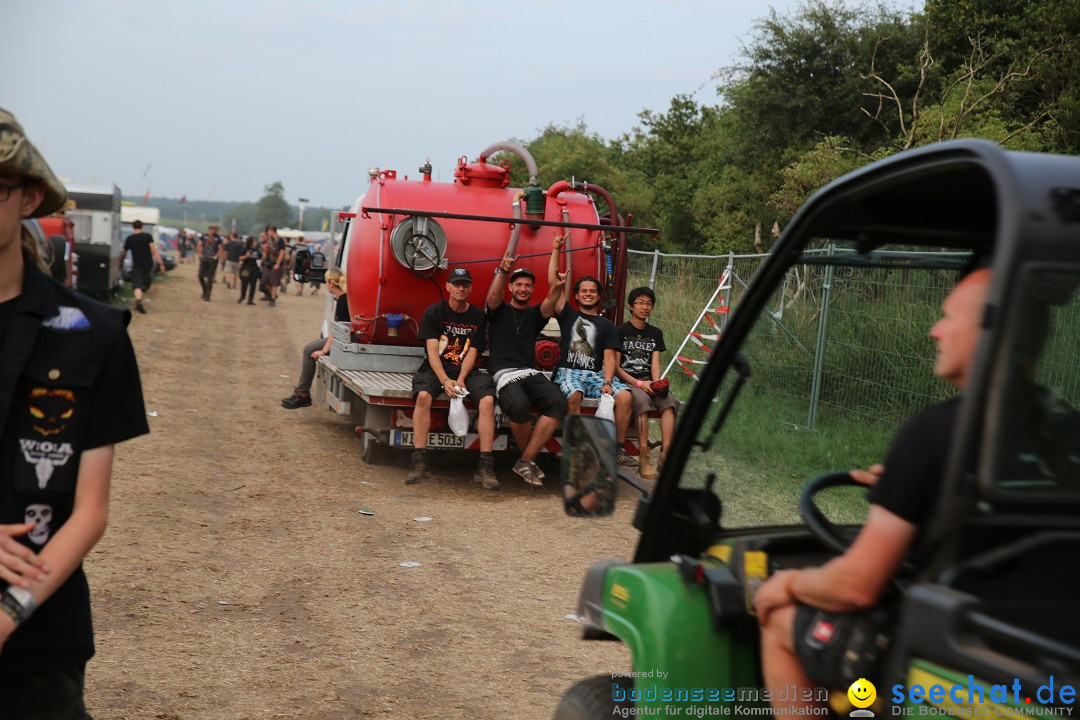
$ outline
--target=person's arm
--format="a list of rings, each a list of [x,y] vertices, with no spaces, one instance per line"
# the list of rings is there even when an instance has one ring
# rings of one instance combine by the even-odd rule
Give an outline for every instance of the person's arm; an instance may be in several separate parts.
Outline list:
[[[603,367],[604,383],[601,388],[602,394],[612,394],[613,391],[611,382],[618,367],[618,360],[619,354],[617,350],[609,348],[603,350]]]
[[[560,253],[566,239],[565,235],[555,234],[553,238],[553,244],[551,256],[549,261],[548,276],[549,287],[559,282]],[[554,305],[554,314],[561,313],[566,303],[566,296],[565,292],[561,292]],[[569,279],[564,277],[563,284]]]
[[[34,521],[29,523],[0,525],[0,578],[12,585],[24,588],[28,587],[28,578],[42,580],[49,567],[30,549],[15,539],[28,533],[35,527]]]
[[[448,376],[445,372],[438,348],[439,342],[439,338],[429,338],[425,340],[425,347],[429,366],[440,380],[443,390],[448,396],[452,392],[456,392],[456,385]]]
[[[465,387],[464,383],[466,378],[476,365],[477,358],[479,353],[475,345],[470,347],[465,357],[462,361],[460,372],[456,384],[461,388]]]
[[[150,245],[152,253],[157,262],[157,264],[164,273],[166,271],[165,264],[155,243],[152,242]]]
[[[105,532],[108,518],[108,504],[114,445],[108,445],[83,452],[80,457],[73,511],[70,517],[39,553],[39,558],[52,569],[43,579],[28,578],[28,590],[38,605],[43,604],[71,575]],[[14,621],[6,613],[0,613],[0,651],[5,641],[16,628]]]
[[[760,624],[765,624],[771,611],[785,605],[797,602],[833,612],[850,612],[873,606],[878,602],[904,560],[917,535],[917,526],[878,505],[871,505],[866,522],[850,548],[843,554],[818,567],[777,572],[760,588],[754,600]]]
[[[556,282],[549,284],[549,291],[545,299],[541,302],[540,309],[541,314],[544,319],[549,319],[555,314],[557,305],[560,298],[564,293],[566,278],[566,273],[556,273]]]
[[[489,311],[494,311],[502,304],[503,300],[505,283],[509,273],[518,259],[509,255],[505,255],[495,272],[486,297],[486,306]]]

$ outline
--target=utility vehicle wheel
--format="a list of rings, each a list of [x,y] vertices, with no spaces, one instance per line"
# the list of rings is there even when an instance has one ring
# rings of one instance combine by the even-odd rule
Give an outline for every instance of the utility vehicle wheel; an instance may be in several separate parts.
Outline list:
[[[613,678],[609,675],[599,675],[578,682],[565,693],[553,716],[553,720],[598,720],[611,717],[616,709],[626,709],[633,708],[633,703],[627,700],[617,701],[613,699],[613,686],[618,686],[625,693],[634,686],[629,679]]]

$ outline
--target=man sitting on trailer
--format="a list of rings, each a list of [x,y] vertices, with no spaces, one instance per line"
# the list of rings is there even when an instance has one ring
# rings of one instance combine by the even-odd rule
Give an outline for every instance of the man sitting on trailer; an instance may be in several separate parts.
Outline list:
[[[526,268],[512,269],[518,258],[506,255],[495,270],[486,301],[490,334],[490,352],[487,366],[496,384],[499,405],[509,418],[511,429],[522,455],[512,469],[529,484],[541,486],[544,475],[535,462],[537,455],[553,435],[566,411],[567,403],[559,388],[535,367],[535,342],[547,321],[553,316],[556,300],[561,295],[565,277],[560,275],[558,282],[550,286],[548,294],[541,303],[529,306],[535,283],[535,274]],[[542,414],[534,425],[530,405],[536,405]],[[503,300],[507,275],[511,298],[510,303]]]
[[[413,484],[431,478],[426,459],[432,399],[444,393],[451,398],[458,397],[467,389],[469,399],[478,407],[477,429],[480,443],[480,460],[473,479],[487,489],[499,489],[499,483],[494,473],[493,445],[495,428],[494,413],[495,387],[490,375],[475,369],[479,353],[484,343],[486,322],[483,310],[469,304],[468,299],[472,286],[472,278],[467,268],[459,267],[451,271],[445,287],[450,298],[429,306],[425,311],[419,325],[418,339],[425,341],[426,355],[423,365],[413,377],[412,392],[416,402],[413,419],[415,449],[411,456],[410,470],[405,480],[405,484]]]
[[[579,414],[582,397],[601,398],[605,395],[614,395],[614,414],[619,462],[628,462],[623,448],[631,414],[631,395],[627,386],[615,376],[618,360],[618,353],[621,348],[614,324],[599,314],[603,287],[594,276],[586,275],[579,278],[574,286],[574,294],[579,310],[574,310],[567,301],[565,292],[561,292],[555,304],[555,310],[561,333],[561,346],[560,359],[553,378],[568,399],[568,414]],[[549,285],[557,285],[560,280],[558,271],[560,250],[565,242],[565,236],[556,236],[549,266],[548,277]]]

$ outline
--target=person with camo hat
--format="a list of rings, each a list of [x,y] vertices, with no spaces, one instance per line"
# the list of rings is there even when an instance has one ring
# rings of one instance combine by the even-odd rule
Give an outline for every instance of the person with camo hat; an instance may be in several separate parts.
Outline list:
[[[85,665],[94,653],[89,587],[81,563],[106,530],[114,445],[149,431],[134,350],[126,329],[132,315],[126,310],[110,307],[65,288],[43,271],[37,243],[22,224],[24,219],[48,215],[64,206],[67,193],[11,113],[0,108],[0,356],[4,361],[0,380],[0,715],[7,720],[88,718],[83,699]]]

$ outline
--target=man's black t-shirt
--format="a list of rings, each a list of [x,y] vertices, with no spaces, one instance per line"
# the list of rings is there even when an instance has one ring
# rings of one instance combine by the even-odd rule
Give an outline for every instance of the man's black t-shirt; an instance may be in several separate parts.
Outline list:
[[[239,240],[230,240],[225,243],[226,260],[233,262],[238,262],[240,257],[244,251],[244,244]]]
[[[535,364],[535,343],[537,338],[547,321],[542,315],[539,304],[522,309],[518,309],[508,302],[504,302],[488,314],[490,342],[487,370],[492,374],[507,368],[533,368]]]
[[[657,351],[662,352],[666,350],[662,332],[659,328],[647,324],[644,328],[639,330],[628,320],[616,328],[620,343],[620,351],[621,355],[620,366],[630,375],[637,379],[652,380],[652,352]]]
[[[202,257],[205,259],[211,259],[216,257],[221,246],[222,242],[220,238],[215,236],[209,236],[202,242]]]
[[[131,342],[124,328],[130,316],[66,290],[28,264],[22,293],[7,320],[2,347],[3,358],[23,358],[25,363],[12,379],[5,376],[0,398],[10,399],[3,412],[0,440],[0,524],[35,522],[35,528],[17,540],[37,553],[72,516],[82,453],[148,432],[138,369]],[[6,642],[0,655],[0,674],[82,666],[93,654],[89,591],[81,565]],[[38,327],[30,333],[28,323]]]
[[[153,243],[153,237],[149,234],[144,232],[140,232],[128,236],[125,241],[124,246],[124,252],[130,251],[132,254],[132,259],[133,267],[145,269],[153,268],[153,258],[151,247]]]
[[[950,447],[960,402],[960,396],[931,407],[908,420],[893,441],[885,462],[885,472],[868,493],[868,500],[923,529],[936,504]]]
[[[422,340],[435,339],[439,341],[438,350],[444,369],[455,366],[460,366],[469,350],[475,348],[482,353],[486,326],[484,311],[470,304],[462,313],[454,312],[447,301],[441,301],[428,307],[423,314],[419,327],[418,339]],[[430,367],[426,355],[420,370]]]
[[[562,311],[557,317],[562,336],[560,361],[557,367],[603,372],[604,351],[608,349],[619,350],[619,339],[612,322],[601,316],[583,315],[566,303]]]

